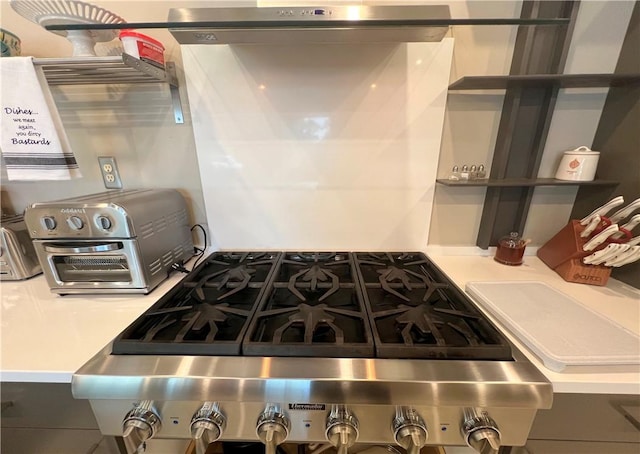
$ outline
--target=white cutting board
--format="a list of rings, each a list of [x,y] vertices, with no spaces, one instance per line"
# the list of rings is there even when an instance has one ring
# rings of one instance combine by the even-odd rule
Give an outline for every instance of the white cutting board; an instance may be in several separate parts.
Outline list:
[[[465,290],[484,308],[509,330],[532,351],[538,355],[548,369],[559,372],[568,366],[587,365],[619,365],[640,364],[640,337],[632,332],[586,307],[576,300],[542,282],[530,281],[510,282],[468,282]]]

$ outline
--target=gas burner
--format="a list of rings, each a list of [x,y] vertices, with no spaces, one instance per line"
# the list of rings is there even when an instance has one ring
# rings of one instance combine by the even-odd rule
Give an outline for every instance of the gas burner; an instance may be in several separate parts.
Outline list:
[[[330,288],[322,296],[318,298],[318,301],[322,301],[339,290],[340,286],[338,277],[328,270],[323,268],[318,265],[314,265],[309,268],[301,271],[291,276],[288,282],[288,289],[302,301],[308,300],[298,290],[298,288],[308,289],[312,292],[316,292],[320,288]],[[331,282],[327,282],[330,278]],[[299,283],[299,280],[304,281]]]
[[[199,282],[195,284],[195,296],[200,302],[205,302],[205,294],[203,288],[208,287],[218,289],[226,287],[233,289],[215,298],[219,301],[244,289],[248,286],[251,279],[251,275],[255,273],[255,269],[248,269],[244,264],[234,268],[226,269],[204,276]],[[221,275],[221,280],[217,282],[213,280]]]
[[[413,345],[414,343],[411,332],[415,327],[419,332],[419,336],[423,337],[430,334],[435,338],[437,345],[443,345],[446,343],[443,336],[439,332],[436,326],[436,322],[427,316],[428,310],[422,305],[414,307],[407,307],[402,305],[398,308],[405,310],[402,314],[395,318],[396,322],[399,326],[404,326],[401,331],[403,340],[406,345]]]
[[[400,269],[394,266],[392,266],[376,271],[379,275],[379,281],[383,289],[392,294],[406,301],[410,301],[410,299],[396,291],[391,286],[399,287],[398,286],[393,283],[400,280],[400,287],[404,287],[408,290],[412,290],[408,275],[410,273],[419,279],[423,279],[423,277],[416,273]]]
[[[422,263],[424,263],[424,260],[419,253],[394,253],[386,252],[384,253],[361,253],[362,257],[359,263],[383,266],[388,263],[396,264],[398,263],[408,265],[412,265]],[[413,260],[419,259],[410,263],[408,260]],[[374,260],[367,260],[366,257],[373,259]]]
[[[230,253],[221,255],[224,260],[212,259],[207,262],[207,266],[219,265],[226,267],[213,273],[207,274],[200,278],[197,283],[189,282],[184,285],[187,287],[193,287],[196,299],[201,302],[209,301],[211,298],[205,295],[205,288],[216,289],[232,289],[221,295],[216,296],[215,300],[220,301],[249,287],[260,287],[262,283],[251,284],[252,277],[256,272],[256,267],[263,265],[273,265],[273,259],[257,260],[267,255],[264,253],[242,253],[236,254]]]
[[[229,261],[236,262],[240,263],[248,261],[256,261],[261,258],[265,257],[269,258],[268,253],[262,252],[221,252],[217,254],[217,258],[222,259],[228,262]]]
[[[417,273],[413,271],[399,268],[395,266],[391,266],[376,271],[380,275],[378,279],[382,288],[389,293],[407,302],[411,302],[411,299],[395,290],[393,288],[403,288],[410,291],[416,288],[423,288],[426,286],[426,292],[422,298],[422,302],[427,302],[438,289],[444,289],[448,288],[448,284],[434,282],[424,267],[420,266],[421,273]],[[411,284],[409,275],[413,276],[419,279],[422,283],[417,283]],[[376,262],[362,262],[371,264]]]
[[[208,328],[208,333],[205,338],[205,342],[210,342],[214,340],[221,324],[226,323],[228,316],[225,314],[234,314],[246,317],[250,315],[250,311],[232,308],[226,303],[215,305],[204,303],[198,307],[198,311],[194,314],[187,315],[183,317],[183,321],[187,321],[186,325],[181,329],[175,339],[179,341],[184,339],[186,334],[192,331],[201,332],[203,329]]]
[[[283,334],[288,329],[293,326],[304,326],[304,337],[303,342],[309,344],[313,342],[314,334],[321,324],[333,331],[335,339],[335,343],[340,344],[344,343],[344,332],[334,324],[335,317],[329,314],[331,312],[354,316],[358,316],[356,312],[329,308],[326,304],[322,304],[315,306],[311,306],[302,302],[297,308],[268,311],[262,315],[275,315],[280,313],[295,312],[288,317],[288,322],[284,324],[274,331],[273,340],[274,343],[281,343]]]
[[[425,280],[427,286],[427,290],[425,294],[422,298],[422,302],[428,302],[434,293],[434,292],[438,291],[441,298],[446,299],[446,295],[439,290],[444,290],[449,288],[449,284],[445,282],[436,282],[422,264],[420,268],[423,274],[422,276]]]
[[[333,259],[340,261],[344,261],[345,257],[332,252],[323,252],[325,253],[317,252],[312,253],[306,252],[299,252],[295,253],[287,254],[288,260],[299,262],[318,262],[329,263]]]
[[[375,317],[387,316],[396,313],[400,313],[395,319],[397,326],[403,326],[401,332],[405,345],[413,345],[428,336],[432,336],[436,344],[440,346],[446,345],[447,341],[438,326],[445,325],[462,335],[466,341],[467,345],[474,346],[479,345],[478,338],[468,326],[464,318],[479,320],[478,316],[457,311],[445,310],[433,308],[425,303],[415,307],[409,307],[401,304],[396,310],[386,311],[376,314]],[[451,315],[456,315],[461,318],[454,322],[446,322],[436,315],[438,312]],[[418,341],[414,341],[414,336],[412,336],[412,332],[416,333]]]

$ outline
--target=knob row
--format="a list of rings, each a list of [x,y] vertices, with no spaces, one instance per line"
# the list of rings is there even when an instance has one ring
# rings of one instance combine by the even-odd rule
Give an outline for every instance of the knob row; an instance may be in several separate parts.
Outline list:
[[[110,230],[114,222],[107,216],[101,215],[95,218],[95,223],[98,228],[102,230]],[[85,224],[83,219],[78,216],[71,216],[66,219],[67,226],[73,230],[81,230]],[[46,216],[41,219],[41,223],[44,228],[49,231],[52,231],[56,229],[58,224],[56,219],[52,216]]]
[[[123,421],[123,436],[128,453],[136,453],[142,445],[161,430],[161,419],[153,407],[153,401],[143,401],[126,415]],[[209,445],[221,438],[226,426],[226,420],[217,403],[207,402],[193,415],[190,425],[190,431],[195,444],[197,454],[205,454]],[[466,412],[462,430],[467,445],[482,454],[497,454],[500,447],[500,433],[496,424],[486,413],[477,414],[474,410]],[[421,416],[412,407],[398,407],[392,425],[395,441],[410,454],[418,454],[427,441],[429,435],[426,424]],[[347,454],[349,448],[357,442],[359,431],[359,422],[355,415],[345,405],[333,405],[326,421],[326,438],[337,450],[338,454]],[[290,421],[277,404],[268,404],[258,418],[256,426],[256,434],[265,447],[266,454],[275,454],[278,445],[284,442],[288,437],[291,425]]]

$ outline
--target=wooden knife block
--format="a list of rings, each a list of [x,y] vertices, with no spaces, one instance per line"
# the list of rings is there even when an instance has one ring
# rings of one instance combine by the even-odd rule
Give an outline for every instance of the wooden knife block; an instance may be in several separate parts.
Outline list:
[[[545,264],[555,271],[566,281],[594,285],[605,286],[611,273],[611,268],[600,265],[591,265],[583,264],[581,259],[606,246],[605,243],[592,251],[586,252],[581,249],[587,241],[579,236],[584,228],[577,220],[572,220],[568,224],[538,250],[537,255]]]

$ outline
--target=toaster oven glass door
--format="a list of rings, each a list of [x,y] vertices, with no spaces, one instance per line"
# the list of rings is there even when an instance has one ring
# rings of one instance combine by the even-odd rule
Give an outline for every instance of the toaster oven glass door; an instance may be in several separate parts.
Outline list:
[[[57,280],[63,283],[97,282],[130,283],[133,279],[127,254],[122,242],[86,242],[76,243],[66,242],[64,243],[48,243],[44,248],[49,258],[49,262],[54,269]]]
[[[131,275],[127,261],[125,256],[100,256],[96,255],[91,257],[75,256],[56,256],[51,259],[53,263],[57,274],[60,280],[64,282],[131,282]]]

